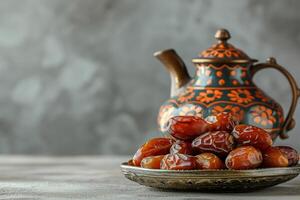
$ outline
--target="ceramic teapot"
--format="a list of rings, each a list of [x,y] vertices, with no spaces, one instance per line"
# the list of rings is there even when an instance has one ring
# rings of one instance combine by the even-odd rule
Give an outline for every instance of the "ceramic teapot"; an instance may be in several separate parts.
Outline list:
[[[201,52],[198,57],[192,60],[196,68],[196,74],[191,78],[188,73],[185,64],[173,49],[156,52],[154,56],[158,58],[165,66],[170,73],[171,79],[171,98],[161,106],[158,117],[158,124],[161,131],[166,131],[167,123],[170,118],[174,116],[198,116],[203,118],[221,112],[231,112],[236,119],[243,123],[254,125],[266,129],[274,140],[278,135],[282,138],[287,138],[286,132],[294,128],[295,124],[293,117],[300,93],[298,86],[291,74],[284,68],[276,63],[275,58],[270,58],[264,63],[255,64],[257,60],[249,58],[249,56],[226,41],[231,37],[229,32],[225,29],[221,29],[216,32],[215,37],[218,42],[211,47]],[[285,119],[283,111],[281,106],[264,92],[256,86],[252,79],[256,72],[266,68],[272,68],[280,71],[288,80],[291,87],[292,95],[292,103]]]

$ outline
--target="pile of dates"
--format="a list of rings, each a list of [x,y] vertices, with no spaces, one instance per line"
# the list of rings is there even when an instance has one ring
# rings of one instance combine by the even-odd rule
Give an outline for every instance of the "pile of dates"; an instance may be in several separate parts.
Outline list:
[[[168,123],[168,137],[154,138],[148,141],[140,147],[129,164],[146,168],[155,169],[178,170],[211,169],[229,169],[240,170],[260,168],[279,167],[286,167],[298,164],[299,156],[296,150],[287,146],[273,146],[273,141],[269,134],[263,129],[251,125],[239,124],[230,113],[220,113],[215,116],[210,116],[204,119],[193,116],[177,116],[170,119]]]

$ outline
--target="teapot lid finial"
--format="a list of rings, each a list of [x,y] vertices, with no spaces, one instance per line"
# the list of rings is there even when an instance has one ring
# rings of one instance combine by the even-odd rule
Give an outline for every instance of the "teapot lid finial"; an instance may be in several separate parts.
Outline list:
[[[226,42],[229,38],[230,40],[231,36],[228,30],[224,29],[220,29],[215,33],[215,37],[218,41],[219,39],[219,42]]]
[[[198,54],[198,57],[193,59],[193,63],[243,63],[256,62],[257,60],[249,58],[247,54],[246,54],[241,50],[237,48],[231,44],[227,42],[231,37],[231,36],[228,30],[224,29],[220,29],[215,32],[215,37],[218,41],[218,42],[207,49],[203,51]]]

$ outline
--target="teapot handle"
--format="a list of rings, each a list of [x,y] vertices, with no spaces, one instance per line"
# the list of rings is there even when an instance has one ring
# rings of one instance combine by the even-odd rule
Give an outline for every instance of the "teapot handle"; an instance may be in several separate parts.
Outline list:
[[[259,63],[255,65],[253,65],[250,69],[251,76],[252,78],[255,74],[255,73],[263,69],[268,68],[273,68],[279,71],[288,79],[292,92],[292,101],[290,106],[289,111],[279,134],[281,139],[285,139],[289,137],[288,136],[286,132],[294,128],[295,126],[295,121],[293,118],[294,113],[296,108],[298,99],[300,96],[300,89],[299,89],[295,80],[291,74],[283,67],[277,64],[276,59],[272,57],[271,57],[269,58],[268,58],[266,63]]]

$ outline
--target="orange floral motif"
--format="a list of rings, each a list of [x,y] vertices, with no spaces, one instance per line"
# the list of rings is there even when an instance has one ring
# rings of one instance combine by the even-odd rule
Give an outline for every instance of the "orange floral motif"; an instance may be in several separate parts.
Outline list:
[[[234,80],[232,81],[233,85],[238,85],[238,81],[236,80]]]
[[[236,71],[234,70],[233,69],[230,73],[231,76],[236,76]]]
[[[196,100],[206,103],[209,103],[215,100],[216,99],[217,99],[221,98],[223,93],[219,90],[213,90],[209,89],[207,90],[199,93],[199,94],[196,98]]]
[[[252,102],[254,98],[251,94],[249,90],[241,89],[237,89],[239,90],[233,90],[228,94],[228,98],[229,97],[231,101],[234,101],[238,103],[247,103],[245,104]]]
[[[265,127],[272,127],[276,121],[276,118],[272,115],[274,114],[273,110],[268,108],[264,106],[255,106],[251,112],[250,110],[250,112],[253,117],[253,121],[257,124],[259,124]]]
[[[264,102],[267,102],[268,100],[268,98],[264,95],[262,91],[258,90],[255,92],[255,97],[260,99]]]
[[[224,85],[225,84],[225,80],[223,79],[221,79],[218,81],[219,85]]]
[[[218,113],[225,112],[230,112],[234,118],[238,121],[242,121],[244,117],[244,110],[242,110],[239,106],[227,105],[225,107],[218,105],[213,108],[212,113],[213,115],[217,115]]]
[[[183,103],[191,99],[195,96],[195,92],[194,92],[193,88],[189,87],[191,88],[187,88],[186,92],[182,95],[179,96],[178,99],[179,102]]]
[[[223,74],[222,71],[217,71],[216,74],[217,77],[222,77]]]
[[[203,117],[203,110],[200,106],[194,105],[190,105],[192,104],[188,105],[188,104],[183,106],[182,105],[180,112],[179,111],[179,116],[192,116]]]
[[[212,57],[225,58],[223,57],[231,58],[229,57],[240,58],[249,58],[243,52],[237,49],[233,46],[229,44],[220,43],[215,45],[214,45],[208,49],[202,52],[201,55],[203,57],[209,58]]]

